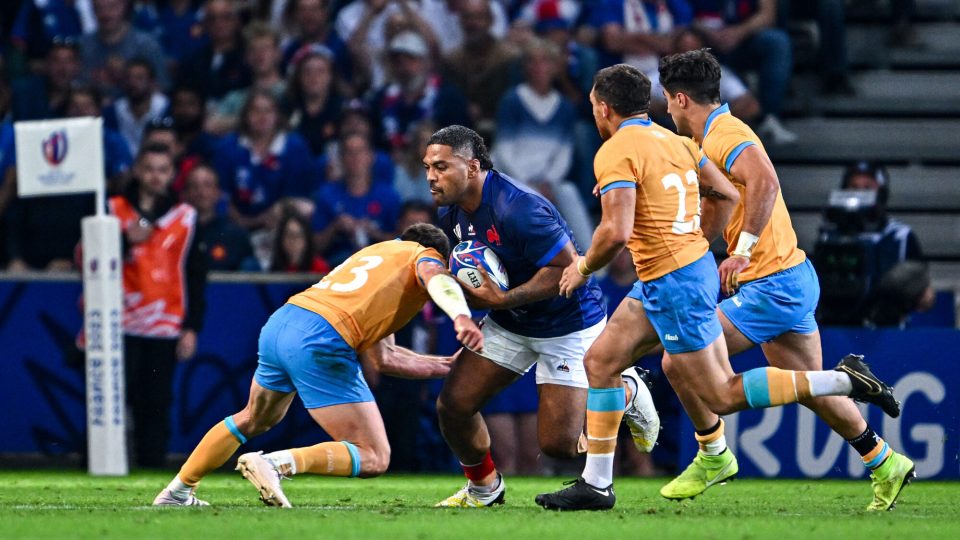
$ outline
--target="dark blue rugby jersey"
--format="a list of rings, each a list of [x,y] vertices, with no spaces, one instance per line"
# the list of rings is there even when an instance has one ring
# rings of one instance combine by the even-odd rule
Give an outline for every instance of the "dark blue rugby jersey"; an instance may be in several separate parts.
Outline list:
[[[542,196],[520,185],[509,177],[496,171],[490,171],[485,179],[480,207],[471,215],[457,205],[439,208],[439,224],[451,241],[451,247],[464,240],[478,240],[492,248],[504,265],[509,277],[510,289],[525,283],[552,260],[571,239],[578,253],[582,252],[571,231],[554,206]],[[539,338],[562,336],[593,326],[602,320],[605,315],[601,292],[593,277],[569,299],[558,296],[509,310],[493,310],[489,315],[495,322],[511,332],[525,336]]]

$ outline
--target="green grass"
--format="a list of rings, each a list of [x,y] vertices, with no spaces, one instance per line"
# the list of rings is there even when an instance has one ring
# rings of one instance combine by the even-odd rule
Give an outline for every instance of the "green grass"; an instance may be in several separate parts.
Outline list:
[[[617,479],[617,508],[608,512],[562,513],[546,512],[533,504],[534,494],[559,488],[562,478],[508,478],[507,505],[490,509],[448,510],[431,508],[433,503],[459,488],[463,479],[451,476],[391,476],[370,480],[299,477],[283,485],[295,509],[285,510],[262,507],[253,488],[237,475],[217,474],[205,479],[199,494],[214,505],[207,508],[154,508],[148,505],[170,478],[170,474],[139,473],[127,478],[92,478],[77,472],[4,472],[0,473],[0,538],[200,538],[204,540],[246,538],[304,540],[309,538],[450,539],[576,538],[581,539],[743,538],[898,539],[960,538],[960,512],[956,506],[960,483],[916,482],[906,489],[894,511],[876,515],[862,511],[871,494],[868,481],[742,480],[714,488],[694,501],[675,503],[661,499],[657,493],[663,479]]]

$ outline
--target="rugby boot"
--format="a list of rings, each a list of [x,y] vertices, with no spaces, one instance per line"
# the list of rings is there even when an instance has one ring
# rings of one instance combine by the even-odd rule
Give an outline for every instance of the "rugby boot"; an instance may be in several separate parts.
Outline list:
[[[209,506],[208,502],[196,498],[192,492],[185,498],[177,498],[170,489],[165,488],[156,496],[152,504],[155,506]]]
[[[535,497],[535,503],[548,510],[571,511],[582,510],[610,510],[615,504],[616,498],[612,483],[601,489],[587,483],[584,479],[581,477],[564,483],[567,487],[556,492],[540,494]]]
[[[629,427],[634,444],[640,452],[649,453],[655,445],[660,431],[660,420],[650,393],[650,384],[647,380],[649,372],[640,368],[630,367],[621,374],[622,378],[633,381],[636,390],[624,412],[623,421]]]
[[[435,507],[464,508],[478,508],[504,504],[505,500],[505,482],[499,472],[497,480],[499,484],[496,489],[488,493],[479,491],[475,489],[469,480],[465,486],[449,497],[435,504]]]
[[[872,503],[867,507],[867,511],[882,511],[891,510],[895,505],[897,499],[902,491],[916,476],[914,463],[904,455],[893,452],[884,462],[871,473],[871,483],[874,495]]]
[[[901,404],[894,396],[891,388],[876,377],[871,371],[868,364],[864,362],[863,355],[847,354],[834,369],[848,375],[853,386],[853,390],[849,397],[857,401],[869,403],[879,406],[886,414],[894,418],[899,417],[901,410]]]
[[[241,455],[238,459],[236,469],[246,479],[257,488],[261,501],[268,506],[290,508],[292,506],[283,492],[280,483],[282,476],[273,464],[262,456],[262,452],[251,452]]]
[[[738,470],[738,462],[728,447],[720,455],[714,456],[707,455],[702,452],[698,452],[692,463],[678,476],[660,490],[660,494],[667,499],[679,500],[695,497],[714,485],[734,480]]]

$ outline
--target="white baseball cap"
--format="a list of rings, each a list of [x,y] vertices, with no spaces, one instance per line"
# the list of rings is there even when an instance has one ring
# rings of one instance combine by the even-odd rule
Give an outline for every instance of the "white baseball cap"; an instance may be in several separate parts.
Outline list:
[[[418,33],[411,31],[405,31],[395,36],[390,42],[387,50],[391,53],[400,53],[407,54],[418,57],[426,57],[428,53],[428,47],[424,38]]]

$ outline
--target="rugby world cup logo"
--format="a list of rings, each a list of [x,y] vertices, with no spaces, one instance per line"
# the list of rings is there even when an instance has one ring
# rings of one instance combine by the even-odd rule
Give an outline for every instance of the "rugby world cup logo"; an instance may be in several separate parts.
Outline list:
[[[68,138],[65,130],[60,130],[51,133],[49,137],[43,140],[42,145],[43,156],[46,162],[52,166],[56,167],[63,162],[67,155],[68,147]]]

